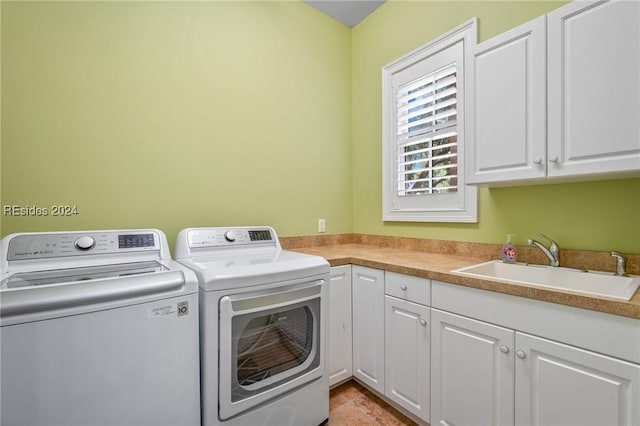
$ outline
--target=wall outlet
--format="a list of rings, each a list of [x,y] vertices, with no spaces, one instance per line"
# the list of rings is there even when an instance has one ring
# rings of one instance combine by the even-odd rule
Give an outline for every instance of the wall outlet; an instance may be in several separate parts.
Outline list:
[[[318,222],[318,232],[320,233],[324,233],[326,228],[325,227],[325,219],[319,219]]]

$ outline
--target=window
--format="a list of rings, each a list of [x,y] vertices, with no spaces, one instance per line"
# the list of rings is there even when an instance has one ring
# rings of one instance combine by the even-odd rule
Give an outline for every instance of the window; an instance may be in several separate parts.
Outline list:
[[[464,48],[476,42],[476,20],[473,19],[430,43],[383,68],[383,219],[395,221],[454,222],[477,222],[477,205],[476,188],[464,185]]]
[[[454,63],[442,69],[427,75],[398,89],[397,101],[398,191],[398,196],[407,196],[438,193],[457,192],[457,109],[457,68]]]

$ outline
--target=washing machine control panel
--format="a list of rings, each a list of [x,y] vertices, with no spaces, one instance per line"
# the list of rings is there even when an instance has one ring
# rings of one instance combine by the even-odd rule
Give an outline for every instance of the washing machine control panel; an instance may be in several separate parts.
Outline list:
[[[122,254],[134,252],[153,250],[159,251],[161,242],[158,233],[151,231],[142,231],[140,232],[94,232],[80,233],[76,232],[68,233],[18,234],[10,240],[7,253],[7,260],[11,261],[61,257],[105,254]]]
[[[190,248],[207,248],[241,246],[253,245],[260,246],[268,245],[277,246],[278,242],[277,237],[273,229],[266,227],[264,228],[203,228],[191,229],[187,234],[188,242]]]

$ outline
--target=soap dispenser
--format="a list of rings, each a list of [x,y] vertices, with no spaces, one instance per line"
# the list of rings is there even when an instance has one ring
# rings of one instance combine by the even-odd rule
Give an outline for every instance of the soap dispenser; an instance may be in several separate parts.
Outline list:
[[[513,234],[508,234],[507,240],[504,244],[501,251],[501,257],[504,263],[515,263],[517,259],[517,253],[516,248],[512,241]]]

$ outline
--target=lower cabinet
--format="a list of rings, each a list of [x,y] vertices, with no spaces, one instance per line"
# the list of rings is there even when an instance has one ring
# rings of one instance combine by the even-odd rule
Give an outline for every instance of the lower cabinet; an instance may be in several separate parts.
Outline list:
[[[432,308],[432,408],[431,425],[532,425],[593,426],[640,425],[640,365],[632,363],[495,325],[438,310]]]
[[[429,328],[430,316],[429,307],[386,295],[385,303],[385,396],[420,418],[429,420],[430,392],[429,388],[430,370],[430,333]]]
[[[361,382],[423,421],[428,422],[430,402],[430,300],[430,280],[364,267],[352,265],[353,352],[353,375]]]
[[[640,425],[640,365],[627,362],[567,345],[516,332],[515,374],[516,392],[516,405],[515,420],[517,425],[573,425],[586,426],[615,425]]]
[[[335,384],[352,376],[413,416],[440,426],[503,425],[576,426],[640,426],[640,321],[627,318],[424,279],[361,266],[352,265],[350,269],[342,267],[332,268],[329,315],[329,367],[331,383]]]
[[[352,291],[353,351],[353,376],[374,390],[384,394],[385,341],[384,324],[384,271],[371,268],[352,265]]]
[[[353,375],[352,364],[352,321],[351,265],[344,265],[331,268],[329,288],[328,321],[328,370],[330,386],[349,379]]]
[[[515,342],[515,331],[438,310],[433,308],[431,314],[432,328],[431,425],[471,425],[509,425],[514,423],[514,363],[513,350]]]

